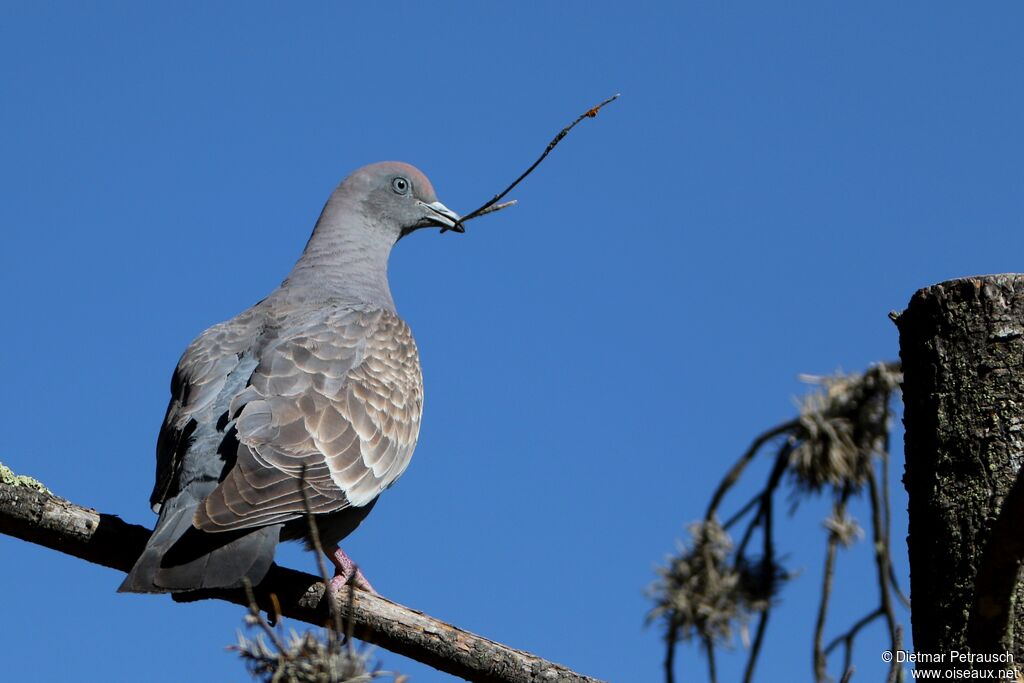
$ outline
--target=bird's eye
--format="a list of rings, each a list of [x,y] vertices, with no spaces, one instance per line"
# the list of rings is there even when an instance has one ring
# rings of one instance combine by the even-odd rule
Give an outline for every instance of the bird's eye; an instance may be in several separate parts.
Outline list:
[[[402,195],[407,194],[412,184],[405,178],[400,176],[394,178],[392,181],[392,189],[398,194]]]

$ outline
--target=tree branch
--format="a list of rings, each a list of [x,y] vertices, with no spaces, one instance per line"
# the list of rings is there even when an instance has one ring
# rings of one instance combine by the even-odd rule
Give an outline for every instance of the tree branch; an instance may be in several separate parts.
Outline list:
[[[358,590],[334,597],[337,610],[349,621],[356,637],[464,679],[489,683],[599,683],[595,680],[567,668],[463,630],[419,612],[374,595]],[[0,483],[0,532],[94,563],[128,572],[143,549],[151,531],[142,526],[130,524],[113,515],[99,513],[43,491]],[[262,583],[253,589],[258,606],[269,611],[279,609],[282,616],[320,626],[331,622],[323,581],[311,575],[274,565]],[[174,596],[177,601],[220,599],[243,606],[251,604],[244,589],[187,593]]]

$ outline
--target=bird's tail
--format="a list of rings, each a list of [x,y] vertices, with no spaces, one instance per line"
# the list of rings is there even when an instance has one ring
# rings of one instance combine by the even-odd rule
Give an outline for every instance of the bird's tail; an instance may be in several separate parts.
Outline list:
[[[192,520],[196,505],[193,500],[182,501],[183,495],[163,505],[157,525],[142,554],[119,588],[119,592],[158,593],[241,587],[247,578],[254,586],[262,580],[273,561],[274,553],[280,537],[281,525],[230,532],[208,533],[193,527]]]

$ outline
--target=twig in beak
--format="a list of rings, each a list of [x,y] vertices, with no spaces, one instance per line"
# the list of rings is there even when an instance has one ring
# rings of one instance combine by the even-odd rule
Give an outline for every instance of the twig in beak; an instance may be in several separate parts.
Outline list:
[[[515,205],[519,202],[516,200],[510,200],[508,201],[492,205],[472,213],[466,217],[461,218],[458,222],[460,224],[466,221],[504,209]]]
[[[465,222],[485,214],[502,209],[515,202],[508,202],[499,205],[498,202],[503,198],[534,170],[571,130],[585,118],[594,118],[603,107],[619,98],[620,94],[615,94],[581,114],[554,137],[537,160],[510,185],[503,191],[492,198],[479,208],[465,215],[456,222],[456,226],[462,226]],[[442,229],[443,233],[447,229]]]

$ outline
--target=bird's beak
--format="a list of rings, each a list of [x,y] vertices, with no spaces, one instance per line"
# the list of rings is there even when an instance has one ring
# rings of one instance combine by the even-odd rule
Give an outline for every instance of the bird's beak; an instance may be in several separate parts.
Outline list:
[[[442,232],[446,230],[452,230],[460,233],[464,232],[463,226],[458,223],[460,216],[438,201],[430,203],[420,202],[422,206],[428,210],[425,219],[427,225],[434,225],[442,228]]]

